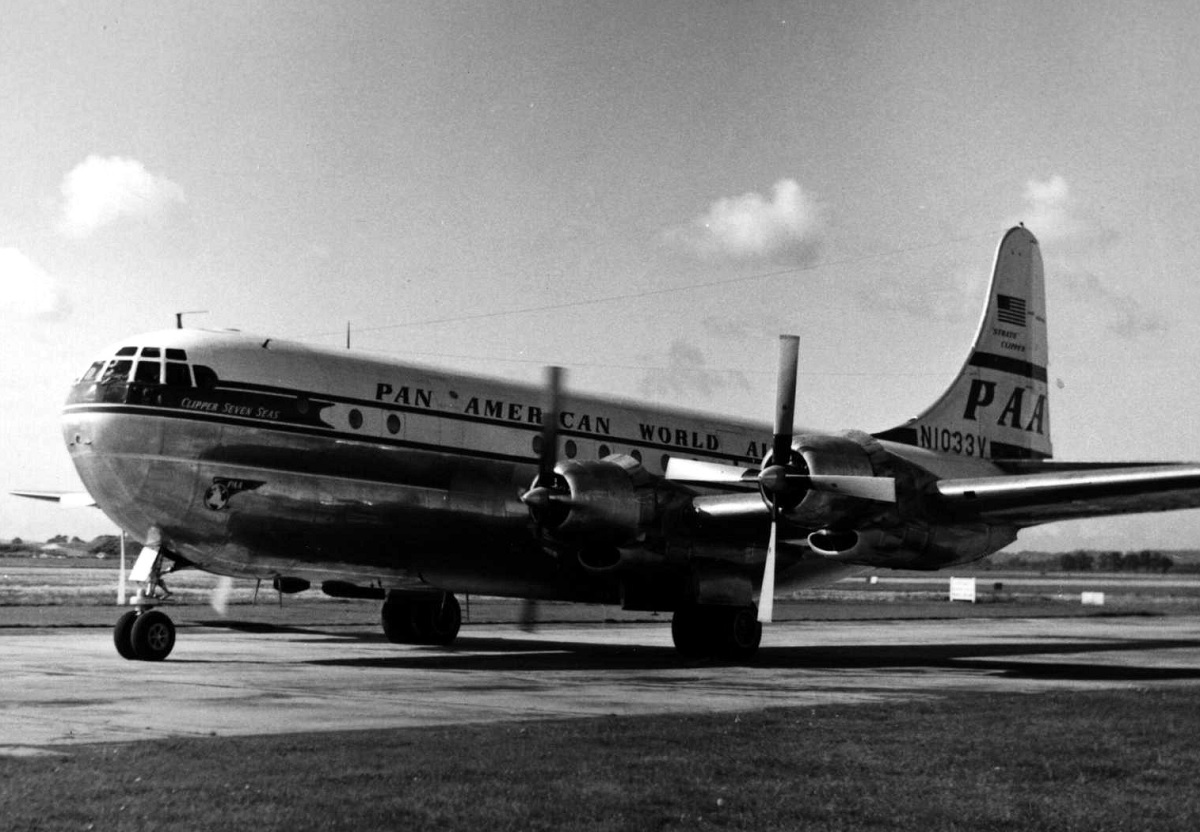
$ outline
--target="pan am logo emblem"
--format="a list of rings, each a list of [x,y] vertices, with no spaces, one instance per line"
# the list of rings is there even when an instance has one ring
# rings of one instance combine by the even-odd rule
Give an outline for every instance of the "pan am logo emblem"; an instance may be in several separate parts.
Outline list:
[[[204,503],[207,508],[214,511],[226,510],[233,496],[239,492],[255,490],[265,484],[260,481],[219,477],[213,477],[213,483],[207,489],[204,496]]]

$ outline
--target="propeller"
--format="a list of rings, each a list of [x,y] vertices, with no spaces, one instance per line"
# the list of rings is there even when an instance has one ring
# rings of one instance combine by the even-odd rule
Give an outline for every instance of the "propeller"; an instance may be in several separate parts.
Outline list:
[[[757,485],[770,505],[770,533],[759,600],[758,621],[768,624],[772,619],[780,504],[783,493],[793,489],[813,490],[884,502],[896,502],[895,481],[889,477],[849,475],[815,475],[792,465],[793,424],[798,366],[799,337],[783,334],[780,338],[776,402],[772,446],[768,465],[759,469],[741,467],[712,462],[670,458],[665,475],[668,480],[701,485]]]
[[[550,519],[546,514],[554,503],[564,503],[569,497],[560,484],[556,471],[560,405],[563,368],[549,365],[546,369],[546,389],[544,406],[542,412],[542,430],[540,436],[539,461],[538,472],[531,486],[520,497],[521,501],[530,508],[531,512],[539,523]]]
[[[531,486],[520,495],[520,499],[529,509],[532,517],[539,527],[555,524],[570,504],[570,495],[556,471],[558,447],[558,437],[564,369],[557,366],[547,366],[545,375],[546,385],[540,439],[538,472]],[[538,615],[537,601],[533,599],[524,599],[520,615],[520,628],[527,632],[535,631]]]
[[[226,576],[218,576],[210,596],[210,605],[220,616],[224,617],[227,613],[229,600],[233,587],[233,578]]]
[[[839,494],[883,502],[895,502],[895,481],[889,477],[850,475],[814,475],[786,469],[782,466],[770,466],[765,470],[738,467],[720,463],[679,458],[670,458],[665,478],[678,482],[702,485],[757,485],[770,483],[771,491],[782,488],[774,481],[781,476],[785,479],[787,486]]]
[[[761,588],[757,618],[760,623],[771,623],[773,612],[778,522],[780,512],[778,495],[787,487],[787,476],[792,453],[796,383],[798,364],[799,337],[790,335],[781,335],[779,346],[779,361],[771,464],[760,473],[758,478],[762,488],[776,497],[770,500],[771,516],[770,532]]]

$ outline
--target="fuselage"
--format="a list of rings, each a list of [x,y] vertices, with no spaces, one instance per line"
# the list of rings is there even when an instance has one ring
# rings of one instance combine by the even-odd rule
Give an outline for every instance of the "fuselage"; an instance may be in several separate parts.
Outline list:
[[[565,565],[541,540],[520,497],[536,477],[545,393],[537,387],[445,372],[348,351],[328,350],[232,332],[168,330],[130,338],[100,355],[74,387],[64,411],[63,435],[81,478],[101,509],[138,541],[155,535],[184,561],[221,574],[374,584],[384,588],[435,586],[443,590],[617,602],[630,587]],[[559,446],[562,460],[632,459],[656,479],[672,456],[750,466],[759,464],[770,445],[771,428],[763,424],[593,397],[565,395],[559,410]],[[759,519],[761,545],[747,545],[744,524],[736,536],[655,533],[647,593],[653,594],[656,570],[673,586],[697,559],[716,559],[724,570],[753,572],[761,562],[767,519]],[[919,448],[888,448],[933,475],[985,475],[995,470],[983,460],[944,459]],[[845,571],[843,564],[820,563],[801,571],[829,579]]]

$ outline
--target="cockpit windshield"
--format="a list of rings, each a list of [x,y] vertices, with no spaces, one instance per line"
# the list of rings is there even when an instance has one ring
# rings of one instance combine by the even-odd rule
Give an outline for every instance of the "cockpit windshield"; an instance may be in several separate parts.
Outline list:
[[[123,346],[117,350],[112,358],[93,362],[75,384],[68,403],[102,402],[109,403],[162,404],[164,391],[216,385],[217,375],[208,367],[190,364],[185,350],[177,348]]]

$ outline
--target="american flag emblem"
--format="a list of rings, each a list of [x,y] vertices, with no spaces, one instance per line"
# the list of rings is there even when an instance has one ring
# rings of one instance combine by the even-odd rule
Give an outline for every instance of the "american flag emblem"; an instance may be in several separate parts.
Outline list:
[[[1000,322],[1016,326],[1026,327],[1026,299],[999,294],[997,298],[998,311],[997,316]]]

